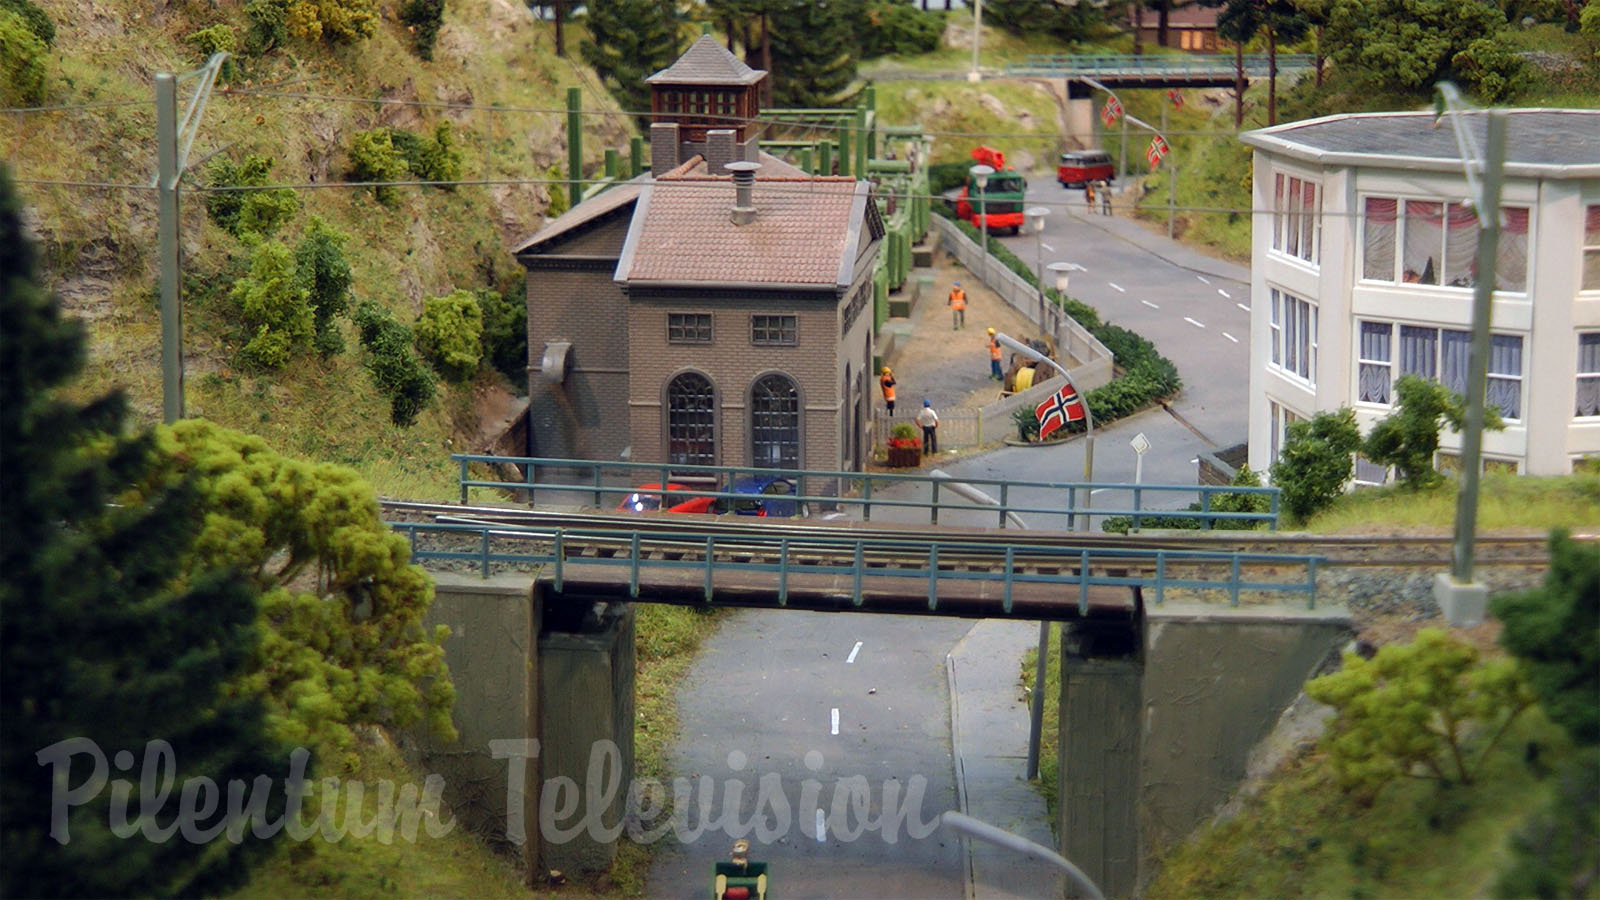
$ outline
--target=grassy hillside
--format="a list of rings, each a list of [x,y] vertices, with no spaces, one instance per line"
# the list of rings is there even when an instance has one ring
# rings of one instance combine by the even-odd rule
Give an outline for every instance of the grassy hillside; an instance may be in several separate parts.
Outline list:
[[[188,412],[260,434],[284,451],[351,464],[388,493],[445,496],[451,475],[445,456],[475,429],[471,388],[446,388],[412,428],[396,428],[362,365],[362,352],[347,322],[345,354],[326,361],[309,352],[286,367],[293,377],[252,370],[238,359],[241,336],[228,288],[246,266],[249,248],[209,220],[204,210],[207,159],[262,154],[275,161],[268,180],[296,187],[301,209],[276,236],[292,247],[312,214],[348,234],[355,303],[372,298],[409,323],[426,299],[462,287],[511,288],[521,272],[507,252],[512,240],[537,228],[549,202],[548,168],[565,160],[564,88],[580,84],[587,109],[610,112],[585,119],[587,158],[596,166],[606,147],[624,146],[633,128],[587,70],[553,54],[550,30],[516,0],[452,0],[431,63],[417,58],[411,34],[395,18],[399,3],[381,2],[382,17],[372,38],[343,46],[292,40],[261,56],[240,55],[234,79],[216,87],[194,138],[181,208]],[[152,74],[195,70],[203,58],[183,37],[216,24],[232,25],[242,40],[249,24],[240,0],[152,5],[130,0],[41,0],[57,27],[44,110],[6,117],[0,148],[18,180],[76,183],[22,186],[57,289],[71,311],[92,323],[94,346],[89,385],[126,387],[142,420],[160,416],[156,198],[147,187],[155,170]],[[400,188],[393,207],[377,203],[371,190],[347,186],[349,142],[355,133],[383,125],[427,135],[443,120],[452,122],[463,157],[462,179],[488,182],[456,189]],[[180,82],[180,109],[192,81]]]

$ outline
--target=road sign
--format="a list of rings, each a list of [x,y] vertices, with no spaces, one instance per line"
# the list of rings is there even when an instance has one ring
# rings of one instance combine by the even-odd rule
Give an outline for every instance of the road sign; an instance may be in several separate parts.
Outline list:
[[[1144,434],[1140,432],[1131,439],[1130,444],[1137,454],[1142,456],[1151,446],[1148,440]]]

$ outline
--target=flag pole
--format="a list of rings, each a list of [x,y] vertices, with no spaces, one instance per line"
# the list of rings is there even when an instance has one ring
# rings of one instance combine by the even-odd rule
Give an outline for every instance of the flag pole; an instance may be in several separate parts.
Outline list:
[[[1092,411],[1085,395],[1080,395],[1085,414],[1086,434],[1083,479],[1086,485],[1083,506],[1085,512],[1082,516],[1079,530],[1089,531],[1091,527],[1089,510],[1092,506],[1092,493],[1094,445],[1094,423]],[[1073,380],[1069,372],[1054,360],[1021,342],[1003,333],[997,333],[995,337],[998,342],[1025,357],[1051,366],[1076,390]],[[1073,518],[1077,518],[1076,511]]]

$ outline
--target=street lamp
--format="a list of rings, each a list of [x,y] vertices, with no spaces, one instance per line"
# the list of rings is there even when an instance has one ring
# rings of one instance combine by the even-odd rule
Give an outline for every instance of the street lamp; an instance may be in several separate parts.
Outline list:
[[[1026,345],[1003,333],[998,333],[994,336],[1000,344],[1029,359],[1049,365],[1058,372],[1071,384],[1072,380],[1067,370],[1054,360]],[[1093,483],[1094,430],[1093,415],[1086,396],[1079,394],[1084,407],[1086,428],[1086,436],[1083,479],[1086,484]],[[1086,510],[1092,506],[1092,489],[1086,489],[1086,497],[1082,504]],[[1090,519],[1087,511],[1083,517],[1081,530],[1089,531]],[[1064,287],[1067,275],[1063,272],[1058,275],[1058,284]]]
[[[1036,270],[1038,293],[1038,307],[1039,311],[1037,321],[1042,330],[1045,326],[1045,311],[1042,253],[1042,235],[1045,225],[1045,220],[1050,212],[1049,207],[1036,206],[1028,208],[1025,212],[1027,217],[1029,229],[1034,232],[1036,239]]]
[[[974,7],[974,20],[972,44],[972,63],[967,78],[970,83],[977,83],[981,81],[981,75],[979,71],[979,52],[982,18],[983,0],[975,0]]]
[[[941,814],[940,818],[943,825],[971,837],[1050,863],[1063,871],[1071,882],[1076,895],[1095,900],[1104,900],[1104,894],[1087,874],[1071,862],[1048,848],[1022,837],[951,809]]]
[[[1085,267],[1075,263],[1065,262],[1057,262],[1051,264],[1047,267],[1054,277],[1054,283],[1057,290],[1064,300],[1067,295],[1071,272],[1078,271],[1086,271]],[[1061,339],[1061,307],[1052,305],[1052,331],[1059,349],[1064,343]]]
[[[986,187],[990,176],[994,174],[995,169],[985,164],[976,164],[969,169],[970,174],[977,184],[979,195],[979,211],[977,219],[983,255],[982,268],[979,279],[987,285],[988,252],[987,247]]]

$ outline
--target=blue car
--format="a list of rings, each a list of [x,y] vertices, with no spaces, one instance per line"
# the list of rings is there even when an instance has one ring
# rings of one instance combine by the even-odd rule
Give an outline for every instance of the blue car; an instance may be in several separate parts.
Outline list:
[[[804,502],[793,499],[798,492],[795,481],[784,477],[769,475],[744,475],[735,477],[728,487],[728,492],[745,496],[727,499],[727,510],[737,515],[784,517],[804,516],[806,511]]]

